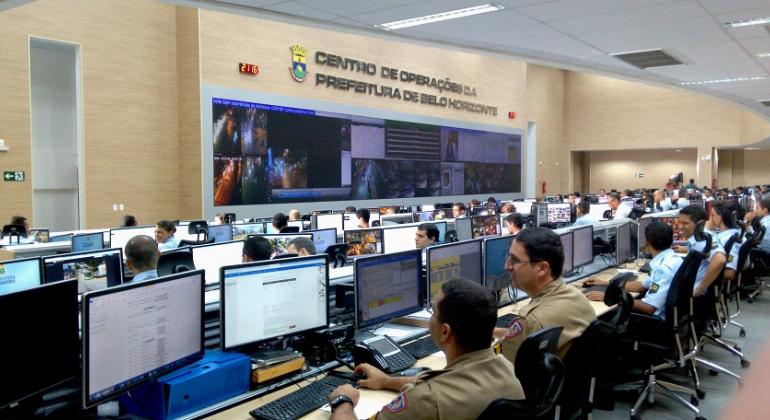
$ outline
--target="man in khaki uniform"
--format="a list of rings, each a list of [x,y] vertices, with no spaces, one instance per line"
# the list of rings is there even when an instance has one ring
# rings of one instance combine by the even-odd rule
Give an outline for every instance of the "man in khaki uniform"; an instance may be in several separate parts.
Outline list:
[[[523,391],[514,371],[513,365],[501,355],[495,355],[490,346],[491,336],[496,320],[496,302],[484,287],[466,280],[454,279],[445,283],[433,299],[430,331],[433,339],[446,354],[447,366],[440,370],[424,372],[415,377],[391,377],[371,365],[363,364],[356,367],[355,372],[365,374],[367,378],[358,382],[360,386],[375,389],[388,389],[401,392],[398,396],[374,417],[379,420],[399,418],[408,419],[445,419],[477,418],[493,400],[499,398],[524,399]],[[355,419],[354,407],[359,397],[359,391],[348,385],[344,385],[333,391],[329,398],[333,409],[332,419]]]
[[[506,260],[505,269],[510,273],[512,287],[522,289],[533,299],[518,312],[518,318],[514,319],[508,328],[495,328],[495,335],[501,342],[502,354],[513,363],[519,347],[527,336],[545,327],[556,326],[563,326],[558,347],[558,355],[563,358],[566,354],[572,340],[581,335],[590,323],[597,318],[587,298],[575,288],[564,284],[560,278],[564,260],[564,256],[560,238],[553,231],[543,228],[532,228],[521,231],[512,243]]]

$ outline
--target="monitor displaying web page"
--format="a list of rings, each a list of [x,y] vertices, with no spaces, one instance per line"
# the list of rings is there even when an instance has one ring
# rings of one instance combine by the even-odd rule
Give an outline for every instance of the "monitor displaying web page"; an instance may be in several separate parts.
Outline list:
[[[83,354],[83,407],[90,407],[124,393],[137,385],[153,380],[164,373],[188,364],[201,358],[204,352],[203,320],[204,308],[204,273],[202,269],[88,293],[84,295],[82,316]]]
[[[427,251],[427,277],[429,298],[435,295],[446,281],[456,278],[463,278],[483,285],[482,274],[482,242],[478,240],[470,240],[431,247]]]
[[[225,351],[278,338],[327,327],[328,323],[328,270],[324,254],[307,257],[256,262],[221,268],[224,287],[220,289],[220,324],[222,331],[221,349]]]
[[[12,260],[0,262],[0,294],[6,294],[39,286],[42,282],[41,259],[35,256],[35,258]]]
[[[220,225],[213,225],[208,227],[208,237],[212,238],[213,236],[215,243],[233,241],[233,230],[232,225],[228,224],[224,224]]]
[[[356,328],[361,328],[385,322],[397,317],[420,311],[423,307],[420,291],[421,279],[421,250],[412,250],[397,253],[372,256],[355,260],[354,267]]]
[[[416,248],[415,239],[418,225],[410,224],[411,225],[383,228],[384,253],[392,253],[402,251],[411,250]]]
[[[66,254],[44,257],[43,261],[45,284],[65,280],[77,280],[79,293],[103,289],[123,284],[123,269],[122,252],[120,248],[114,248],[97,251]]]
[[[593,262],[593,225],[588,225],[572,230],[573,236],[573,267],[575,268],[590,264]]]
[[[488,238],[484,240],[484,277],[486,287],[491,290],[500,290],[508,287],[511,283],[510,275],[505,269],[505,264],[510,248],[512,242],[515,236],[509,235],[504,237]]]
[[[197,269],[201,269],[205,270],[206,285],[220,285],[220,267],[238,264],[242,262],[243,254],[243,245],[244,241],[232,241],[191,247],[194,265]]]
[[[74,235],[71,239],[72,251],[73,252],[94,251],[104,249],[103,232],[94,232],[96,233]]]
[[[552,223],[567,223],[571,222],[571,204],[567,203],[547,203],[547,222]]]

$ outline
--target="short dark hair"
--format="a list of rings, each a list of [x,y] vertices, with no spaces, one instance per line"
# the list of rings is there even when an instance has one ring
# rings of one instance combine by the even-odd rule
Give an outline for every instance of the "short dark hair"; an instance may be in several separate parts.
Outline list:
[[[452,207],[457,206],[461,211],[465,211],[466,209],[466,207],[464,203],[460,202],[455,202]]]
[[[495,203],[497,202],[495,198],[491,196],[489,198],[488,196],[487,203]]]
[[[579,209],[582,214],[589,214],[590,210],[590,204],[586,201],[582,201],[577,204],[577,209]]]
[[[680,210],[679,214],[687,215],[694,223],[697,223],[708,218],[708,216],[704,208],[698,205],[688,205]]]
[[[362,218],[367,223],[369,223],[370,219],[370,212],[367,208],[362,208],[355,211],[357,219],[358,218]]]
[[[350,213],[356,213],[356,209],[357,210],[355,206],[348,206],[345,208],[345,212]]]
[[[549,229],[540,227],[529,228],[524,230],[515,237],[514,241],[521,244],[525,248],[530,262],[540,262],[544,261],[549,263],[551,274],[553,279],[559,278],[562,272],[564,261],[564,252],[561,241],[558,235]]]
[[[507,216],[506,216],[505,220],[508,224],[512,224],[518,228],[520,229],[523,228],[525,220],[523,216],[519,213],[512,213]]]
[[[766,209],[770,209],[770,198],[766,198],[761,200],[758,202],[759,207]]]
[[[137,235],[132,238],[126,243],[125,250],[125,254],[126,260],[130,261],[137,270],[147,271],[148,270],[156,269],[159,256],[158,249],[158,245],[152,237],[144,235]]]
[[[122,227],[128,227],[137,226],[138,223],[134,215],[124,215],[122,221]]]
[[[243,255],[245,255],[252,261],[269,260],[274,250],[272,243],[265,238],[260,236],[250,236],[244,241],[243,250]]]
[[[17,215],[16,215],[11,218],[10,223],[10,224],[23,226],[27,223],[27,218],[23,216]]]
[[[168,232],[172,233],[176,232],[176,227],[173,222],[172,222],[168,220],[161,220],[156,223],[158,227]]]
[[[272,219],[272,224],[276,229],[280,231],[283,228],[288,225],[288,216],[281,212],[279,212],[274,215]]]
[[[645,237],[648,244],[657,251],[663,251],[670,248],[673,242],[673,230],[671,226],[661,221],[654,221],[645,228]]]
[[[719,200],[713,202],[712,208],[722,219],[723,223],[729,228],[736,228],[732,222],[731,214],[733,209],[731,207],[729,202],[724,200]]]
[[[293,239],[288,243],[287,247],[293,245],[296,250],[299,251],[304,248],[308,253],[308,254],[313,255],[317,254],[316,248],[314,243],[311,239],[304,237],[299,236]]]
[[[417,231],[425,231],[428,238],[434,241],[439,241],[440,232],[436,225],[432,223],[423,223],[418,226]]]
[[[620,195],[616,192],[612,192],[607,195],[608,196],[608,200],[611,199],[618,201],[620,201]]]
[[[633,196],[633,192],[629,189],[624,189],[623,191],[624,195],[628,196],[629,197]]]
[[[457,340],[458,346],[467,351],[475,351],[489,348],[497,317],[497,304],[491,293],[484,287],[467,279],[453,279],[444,283],[441,287],[444,297],[437,305],[439,322],[449,324]]]

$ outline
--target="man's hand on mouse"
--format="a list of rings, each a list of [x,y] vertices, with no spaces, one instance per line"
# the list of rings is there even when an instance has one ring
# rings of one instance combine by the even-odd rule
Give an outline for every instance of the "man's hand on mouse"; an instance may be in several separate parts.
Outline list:
[[[390,377],[382,371],[371,365],[366,363],[362,363],[355,367],[355,373],[358,375],[363,375],[367,379],[360,379],[357,384],[370,389],[377,390],[385,388]]]
[[[597,279],[595,278],[589,278],[584,281],[582,285],[584,286],[582,287],[603,286],[607,286],[609,285],[609,281]]]

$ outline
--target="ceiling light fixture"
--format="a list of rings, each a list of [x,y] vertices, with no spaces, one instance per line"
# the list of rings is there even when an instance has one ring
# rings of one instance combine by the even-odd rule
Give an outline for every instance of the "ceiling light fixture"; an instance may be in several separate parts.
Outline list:
[[[766,58],[770,57],[770,52],[765,52],[767,53],[757,53],[755,56],[758,58]]]
[[[750,77],[745,77],[733,78],[710,80],[700,81],[682,82],[677,84],[682,86],[695,85],[702,85],[722,83],[749,81],[763,80],[768,78],[765,76],[752,76]]]
[[[471,16],[491,12],[502,10],[506,7],[493,4],[484,4],[482,5],[459,9],[418,17],[375,25],[375,27],[387,30],[394,30],[433,23],[443,21]]]
[[[770,17],[763,18],[759,18],[746,20],[742,20],[730,22],[726,22],[725,25],[730,28],[734,28],[741,27],[757,25],[762,25],[770,23]]]

